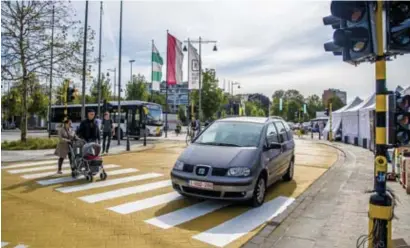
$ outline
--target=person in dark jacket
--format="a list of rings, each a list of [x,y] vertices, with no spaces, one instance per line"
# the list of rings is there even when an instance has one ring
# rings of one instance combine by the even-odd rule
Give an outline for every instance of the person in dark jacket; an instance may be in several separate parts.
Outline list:
[[[110,145],[111,138],[114,134],[115,136],[113,122],[108,111],[104,113],[104,118],[102,122],[103,138],[103,153],[108,153]],[[108,141],[106,140],[108,139]],[[107,144],[106,142],[107,141]]]
[[[97,123],[95,119],[95,111],[91,109],[91,110],[88,111],[87,115],[87,119],[81,122],[79,129],[78,135],[88,143],[92,142],[96,142],[100,143],[101,139],[100,135],[100,131]]]

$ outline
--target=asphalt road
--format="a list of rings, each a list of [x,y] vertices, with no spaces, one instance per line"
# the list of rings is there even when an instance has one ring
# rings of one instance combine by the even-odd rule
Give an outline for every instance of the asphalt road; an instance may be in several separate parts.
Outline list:
[[[253,209],[243,204],[231,204],[226,202],[202,201],[181,197],[173,190],[169,180],[169,173],[175,161],[184,148],[183,143],[160,143],[153,149],[142,152],[103,157],[108,176],[108,180],[89,183],[83,179],[72,181],[68,165],[64,168],[64,175],[55,175],[56,166],[55,161],[41,162],[31,162],[2,166],[2,226],[2,242],[7,242],[13,245],[24,244],[32,248],[39,247],[119,247],[123,248],[134,247],[239,247],[255,235],[265,224],[268,220],[285,209],[337,160],[337,153],[334,149],[324,145],[320,145],[308,140],[297,140],[295,176],[291,182],[279,182],[268,190],[265,204],[259,208]]]

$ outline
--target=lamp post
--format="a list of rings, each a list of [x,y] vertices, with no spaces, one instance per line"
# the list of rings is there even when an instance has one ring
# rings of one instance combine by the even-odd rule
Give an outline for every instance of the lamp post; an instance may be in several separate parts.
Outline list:
[[[118,132],[117,130],[118,145],[120,145],[121,133],[120,125],[121,121],[121,102],[120,98],[121,94],[121,72],[122,66],[121,62],[122,58],[122,29],[123,5],[123,1],[121,0],[120,5],[120,21],[119,40],[119,58],[118,63],[119,73],[118,78],[119,76],[118,83],[118,115],[120,116],[119,119]]]
[[[202,118],[202,91],[202,76],[202,61],[201,52],[202,44],[208,44],[212,43],[215,44],[213,48],[213,51],[217,51],[217,49],[216,45],[217,41],[209,40],[203,40],[200,36],[198,40],[187,39],[189,40],[184,41],[184,43],[192,43],[199,44],[199,73],[200,71],[199,78],[199,120],[203,119]],[[187,52],[187,47],[185,46],[184,45],[183,51]],[[199,127],[199,133],[201,130],[201,124]]]
[[[115,99],[116,95],[116,78],[117,80],[116,72],[116,68],[112,69],[108,69],[109,72],[114,72],[114,85],[113,89],[114,89],[113,95],[113,99]],[[107,77],[111,76],[109,75],[111,74],[107,73]]]
[[[100,14],[99,33],[99,54],[98,73],[98,109],[97,114],[98,118],[101,118],[100,106],[101,102],[101,54],[102,30],[102,19],[103,7],[103,3],[104,2],[100,1]]]
[[[127,139],[127,151],[130,151],[130,147],[129,134],[129,129],[130,123],[129,125],[128,120],[131,118],[127,118],[127,127],[126,131]],[[130,80],[131,84],[133,80],[132,69],[132,63],[136,61],[135,60],[131,60],[129,61],[130,63]]]
[[[83,57],[83,66],[82,77],[83,75],[82,82],[82,105],[81,114],[82,120],[85,120],[86,118],[85,105],[86,95],[86,70],[87,60],[86,62],[87,56],[87,41],[88,21],[88,0],[86,1],[85,12],[84,32]]]

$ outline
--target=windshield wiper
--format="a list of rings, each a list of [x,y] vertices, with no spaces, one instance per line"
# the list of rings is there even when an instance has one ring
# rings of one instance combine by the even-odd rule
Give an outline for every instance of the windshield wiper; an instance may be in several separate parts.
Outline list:
[[[210,142],[209,142],[202,142],[198,144],[210,145],[221,146],[224,146],[237,147],[241,147],[240,145],[227,143]]]

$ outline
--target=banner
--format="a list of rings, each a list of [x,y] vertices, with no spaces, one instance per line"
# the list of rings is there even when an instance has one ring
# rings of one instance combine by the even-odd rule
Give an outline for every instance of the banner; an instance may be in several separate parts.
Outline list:
[[[188,59],[189,57],[188,64],[188,89],[190,90],[195,89],[199,89],[199,77],[200,73],[199,62],[199,55],[196,49],[196,47],[195,49],[189,41],[188,46]]]
[[[168,33],[167,46],[167,84],[170,85],[181,84],[182,82],[182,68],[183,58],[184,56],[182,50],[182,42],[178,40],[173,36],[169,34]]]

